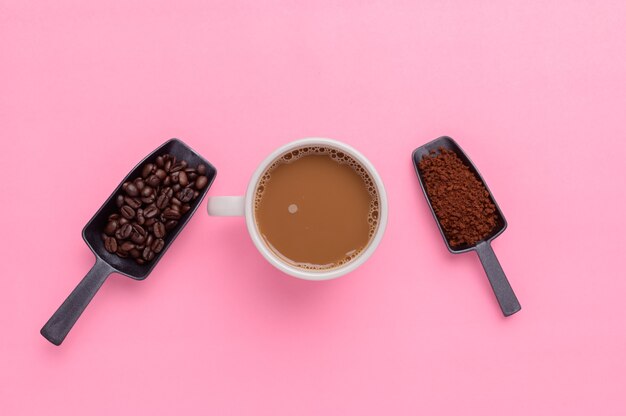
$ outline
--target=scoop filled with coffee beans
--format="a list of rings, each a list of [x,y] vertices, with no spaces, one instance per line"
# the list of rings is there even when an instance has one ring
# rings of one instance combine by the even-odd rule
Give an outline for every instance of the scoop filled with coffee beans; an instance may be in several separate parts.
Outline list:
[[[509,316],[519,311],[521,307],[495,254],[490,243],[506,229],[507,223],[500,209],[479,172],[460,146],[451,137],[443,136],[416,149],[413,153],[413,162],[422,190],[448,249],[451,253],[456,254],[474,250],[476,251],[486,273],[503,314]]]
[[[83,229],[83,238],[96,256],[96,263],[41,330],[41,334],[55,345],[60,345],[97,291],[111,273],[119,273],[140,281],[147,277],[169,246],[191,217],[208,191],[216,175],[216,169],[205,159],[178,139],[170,139],[143,159],[125,178]]]
[[[170,231],[176,227],[181,217],[191,209],[190,203],[197,198],[208,183],[206,164],[201,164],[196,167],[189,166],[185,160],[177,160],[175,155],[167,153],[157,156],[155,163],[146,163],[142,168],[141,175],[122,184],[122,191],[115,199],[118,210],[110,215],[102,234],[105,250],[122,258],[132,257],[138,264],[153,261],[155,255],[161,252],[165,245],[164,240]]]

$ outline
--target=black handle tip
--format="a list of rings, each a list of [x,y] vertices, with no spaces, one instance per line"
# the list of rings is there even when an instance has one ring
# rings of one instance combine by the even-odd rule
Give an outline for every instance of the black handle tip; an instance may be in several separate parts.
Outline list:
[[[518,304],[511,307],[502,309],[503,315],[506,317],[508,317],[518,312],[523,308],[520,307],[522,306]]]
[[[56,346],[60,346],[63,341],[65,337],[61,337],[55,336],[55,334],[49,332],[47,327],[45,326],[40,330],[40,334],[47,340]]]

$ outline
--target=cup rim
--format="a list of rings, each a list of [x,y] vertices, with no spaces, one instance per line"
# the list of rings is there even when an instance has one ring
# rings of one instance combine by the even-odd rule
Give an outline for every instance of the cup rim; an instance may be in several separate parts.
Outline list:
[[[319,281],[333,279],[349,273],[365,263],[373,253],[382,239],[387,223],[388,209],[386,192],[381,178],[371,162],[366,157],[353,147],[333,139],[318,137],[309,137],[290,142],[274,150],[261,162],[250,179],[244,199],[244,214],[248,231],[253,242],[259,251],[271,265],[289,275],[306,280]],[[365,250],[358,255],[355,259],[342,266],[327,270],[318,271],[301,269],[286,263],[269,249],[258,232],[254,217],[254,194],[260,177],[273,162],[281,155],[291,150],[307,146],[321,146],[332,147],[343,151],[358,161],[367,171],[374,182],[378,192],[380,206],[379,211],[379,222],[375,233]]]

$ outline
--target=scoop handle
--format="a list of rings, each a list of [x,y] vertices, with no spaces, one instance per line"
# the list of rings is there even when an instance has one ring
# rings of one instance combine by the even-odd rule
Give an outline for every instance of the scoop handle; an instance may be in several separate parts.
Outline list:
[[[96,262],[92,268],[43,327],[39,333],[54,345],[60,345],[94,296],[106,279],[113,271],[112,267],[103,261],[98,257],[96,257]]]
[[[504,272],[489,242],[485,241],[476,246],[476,250],[501,309],[504,316],[509,316],[521,310],[521,306],[513,290],[510,285]]]

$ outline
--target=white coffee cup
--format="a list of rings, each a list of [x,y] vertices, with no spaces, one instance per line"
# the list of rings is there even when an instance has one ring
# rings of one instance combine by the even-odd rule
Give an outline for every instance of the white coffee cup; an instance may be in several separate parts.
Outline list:
[[[373,253],[382,239],[386,226],[388,213],[387,198],[383,183],[379,175],[370,161],[354,148],[341,142],[325,138],[305,138],[287,144],[275,150],[260,164],[250,179],[245,196],[221,196],[208,198],[208,214],[214,216],[244,216],[249,234],[258,251],[274,266],[285,273],[302,279],[319,281],[337,278],[354,270],[365,262]],[[254,215],[254,196],[259,180],[268,167],[285,153],[305,146],[321,146],[333,148],[349,155],[358,162],[367,171],[374,183],[378,193],[380,206],[378,226],[375,233],[364,250],[352,260],[335,268],[324,270],[306,270],[285,262],[267,247],[258,230]]]

